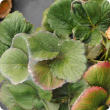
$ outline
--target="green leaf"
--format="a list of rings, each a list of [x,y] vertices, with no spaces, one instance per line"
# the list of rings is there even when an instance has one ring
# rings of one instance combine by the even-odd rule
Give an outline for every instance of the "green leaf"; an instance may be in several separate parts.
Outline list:
[[[11,46],[12,40],[12,39],[16,34],[21,33],[25,33],[30,34],[34,32],[34,26],[28,22],[27,23],[24,17],[23,19],[23,15],[17,11],[16,11],[13,13],[8,15],[2,22],[1,24],[0,22],[0,42],[1,42],[7,46]]]
[[[84,5],[83,3],[83,8],[84,8],[88,17],[89,21],[91,24],[92,25],[96,24],[100,19],[101,17],[101,13],[100,8],[98,2],[91,0],[89,1],[87,1]],[[97,7],[97,11],[96,9]]]
[[[0,84],[4,81],[5,77],[0,73]]]
[[[103,1],[100,7],[101,11],[101,18],[99,22],[99,26],[98,24],[99,27],[98,28],[102,31],[104,32],[109,28],[110,24],[110,5],[109,1],[105,0],[107,1]]]
[[[49,10],[47,15],[49,24],[50,24],[50,26],[55,32],[57,34],[60,36],[61,35],[68,35],[72,33],[72,29],[77,25],[77,22],[76,22],[74,18],[73,20],[72,13],[70,12],[71,8],[71,1],[65,0],[61,1],[63,0],[56,2],[50,6],[50,10]]]
[[[80,80],[76,83],[67,83],[65,84],[61,87],[54,90],[53,91],[53,99],[57,101],[58,103],[62,103],[62,102],[70,100],[69,105],[72,105],[83,91],[90,86],[86,83],[88,82],[86,82],[82,79],[83,80]]]
[[[88,47],[90,46],[86,45],[86,55],[87,59],[95,59],[101,54],[103,46],[101,45],[103,44],[99,44],[99,45],[92,47]]]
[[[106,101],[106,105],[110,105],[110,95],[109,95]]]
[[[33,77],[35,83],[43,87],[44,91],[45,90],[49,89],[48,90],[54,89],[61,86],[65,83],[65,81],[57,78],[53,76],[53,75],[50,70],[50,66],[49,65],[50,61],[43,61],[39,62],[33,61],[31,60],[29,64],[29,70]]]
[[[83,73],[86,69],[86,64],[85,66],[86,61],[87,61],[85,56],[84,55],[84,46],[80,41],[76,41],[70,40],[72,41],[64,41],[61,48],[60,54],[54,59],[52,61],[50,64],[51,67],[50,68],[51,71],[54,76],[56,76],[61,79],[67,80],[69,82],[75,82],[79,79],[80,79],[83,74]]]
[[[40,109],[44,108],[44,103],[43,105],[42,99],[37,98],[34,100],[33,107],[36,109]]]
[[[76,39],[78,40],[78,39],[82,41],[86,44],[88,44],[88,45],[93,47],[94,46],[99,45],[102,40],[102,36],[99,30],[100,29],[94,28],[96,29],[91,29],[91,28],[86,26],[80,25],[81,26],[77,26],[73,29],[73,33]]]
[[[108,106],[107,105],[103,105],[101,106],[96,110],[107,110],[108,108]]]
[[[86,38],[89,38],[90,34],[92,31],[93,30],[89,27],[81,25],[82,26],[77,26],[74,28],[73,29],[73,33],[75,37],[78,41],[79,38],[81,41],[88,39]]]
[[[49,23],[48,24],[48,19],[47,14],[50,8],[48,8],[43,12],[43,16],[42,25],[44,30],[48,31],[53,32],[53,28],[52,30]]]
[[[13,48],[17,48],[22,50],[26,55],[28,55],[28,51],[26,39],[27,40],[29,36],[30,35],[24,34],[20,33],[22,34],[18,34],[13,38],[11,47]]]
[[[38,27],[35,32],[42,31],[43,31],[43,27],[41,26],[42,27]]]
[[[37,33],[33,36],[28,39],[28,46],[30,53],[30,57],[31,57],[36,60],[38,61],[38,60],[42,61],[43,60],[52,59],[54,58],[59,54],[60,48],[59,40],[57,36],[52,34],[53,33],[39,32]]]
[[[28,70],[28,58],[26,54],[22,51],[18,49],[14,48],[11,48],[5,51],[5,53],[1,56],[0,63],[0,68],[3,75],[4,76],[11,80],[12,83],[15,84],[22,82],[27,78],[29,73]]]
[[[1,56],[9,47],[10,46],[6,46],[8,45],[2,43],[1,41],[0,44],[0,58]]]
[[[110,71],[109,73],[110,69],[110,64],[107,60],[107,62],[103,61],[105,62],[100,62],[92,66],[85,72],[84,76],[83,76],[86,81],[92,86],[96,86],[103,87],[106,91],[107,89],[107,91],[110,95]]]
[[[91,1],[96,1],[100,6],[102,2],[107,0],[93,0]]]
[[[9,87],[9,90],[15,99],[16,101],[22,108],[27,109],[32,109],[33,108],[33,104],[34,100],[38,97],[36,93],[36,90],[30,86],[26,84],[20,84],[16,85],[11,85],[7,86]]]
[[[83,94],[80,95],[80,96],[73,105],[71,110],[97,110],[100,106],[101,103],[106,100],[107,96],[107,93],[103,88],[99,87],[90,87],[90,88],[84,91]]]
[[[59,109],[57,110],[68,110],[68,103],[64,102],[66,103],[63,103],[61,104]]]
[[[83,91],[89,87],[90,87],[87,82],[86,82],[82,79],[80,80],[76,83],[72,84],[69,85],[69,90],[71,94],[71,96],[73,96],[71,100],[70,106],[71,105],[72,105],[80,95]]]
[[[58,110],[59,109],[59,105],[54,103],[52,103],[48,101],[44,100],[44,103],[46,110]]]
[[[40,86],[35,84],[33,81],[33,79],[28,79],[30,80],[26,80],[24,83],[31,86],[32,87],[36,90],[38,94],[41,99],[46,99],[44,100],[50,101],[52,97],[52,91],[45,91],[47,90],[44,91]]]
[[[12,108],[14,105],[16,101],[15,100],[13,96],[10,92],[8,88],[9,87],[5,85],[7,85],[6,81],[5,84],[4,82],[1,88],[1,92],[0,97],[2,103],[6,106],[8,107],[6,108]]]
[[[110,48],[110,40],[107,39],[105,46],[105,47],[108,51]]]
[[[8,110],[26,110],[22,108],[19,106],[19,105],[15,105],[10,109]]]
[[[74,15],[73,17],[80,23],[84,25],[86,25],[90,26],[91,24],[89,21],[87,14],[84,8],[83,7],[81,2],[79,1],[75,1],[72,6]]]
[[[102,40],[103,40],[102,36],[100,32],[96,27],[95,29],[93,29],[89,36],[88,37],[88,38],[83,41],[86,45],[87,44],[92,47],[95,46],[99,45]]]

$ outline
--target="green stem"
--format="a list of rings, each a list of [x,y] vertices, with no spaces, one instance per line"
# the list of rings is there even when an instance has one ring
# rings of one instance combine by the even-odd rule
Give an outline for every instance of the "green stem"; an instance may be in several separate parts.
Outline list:
[[[104,54],[103,55],[100,59],[100,61],[103,59],[106,53]]]
[[[105,61],[106,61],[108,57],[109,49],[106,51],[105,57]]]
[[[100,32],[102,35],[103,36],[106,38],[107,38],[106,34],[104,32],[100,31]]]
[[[46,109],[47,110],[49,110],[47,106],[44,101],[43,99],[42,101]]]
[[[96,28],[94,24],[92,24],[92,22],[88,16],[89,21],[91,24],[94,30]]]
[[[68,110],[70,110],[70,92],[68,86],[70,84],[67,84],[68,96]]]
[[[89,61],[97,63],[97,62],[101,62],[103,61],[93,60],[89,60]]]

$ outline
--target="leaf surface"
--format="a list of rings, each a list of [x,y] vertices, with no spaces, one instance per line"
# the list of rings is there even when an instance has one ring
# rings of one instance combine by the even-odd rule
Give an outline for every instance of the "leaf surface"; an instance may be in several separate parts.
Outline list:
[[[50,24],[50,26],[54,31],[55,29],[55,33],[59,35],[68,35],[72,33],[72,29],[77,25],[77,22],[74,20],[70,11],[71,9],[71,1],[65,0],[61,1],[56,2],[50,6],[50,10],[49,10],[47,15],[49,24]]]
[[[45,90],[45,91],[38,85],[35,84],[33,80],[32,76],[28,76],[30,77],[28,78],[27,79],[24,83],[31,86],[32,87],[36,90],[39,95],[39,97],[42,99],[46,99],[44,100],[50,101],[52,97],[52,91]]]
[[[45,100],[44,101],[45,104],[44,104],[47,109],[48,110],[58,110],[59,109],[59,105]]]
[[[27,44],[26,40],[28,39],[29,35],[22,33],[24,34],[21,33],[14,36],[16,37],[13,38],[11,47],[13,48],[17,48],[22,50],[26,55],[28,55],[28,51]]]
[[[98,2],[91,0],[89,1],[87,1],[84,5],[83,3],[83,8],[84,8],[88,17],[89,21],[91,24],[92,25],[96,24],[100,19],[101,15],[100,8]],[[97,7],[97,11],[96,9]]]
[[[36,60],[39,61],[50,59],[52,59],[58,55],[60,50],[60,46],[58,37],[57,36],[52,34],[52,33],[39,32],[37,33],[33,36],[28,39],[28,45],[30,46],[28,46],[30,54],[30,58],[31,57]]]
[[[22,108],[19,106],[19,105],[15,105],[10,109],[8,110],[26,110]]]
[[[106,100],[107,96],[107,94],[106,90],[102,89],[104,88],[98,87],[90,87],[90,88],[85,90],[83,93],[83,94],[80,95],[80,96],[73,105],[71,110],[95,110],[99,108],[100,107],[100,103]]]
[[[74,18],[80,23],[87,26],[90,26],[91,24],[89,21],[88,16],[85,9],[83,7],[81,2],[79,1],[75,1],[72,6],[73,10],[72,10],[74,14],[73,15]]]
[[[26,84],[20,84],[16,85],[11,85],[9,86],[9,90],[15,99],[18,104],[25,109],[31,109],[34,107],[32,106],[35,99],[36,97],[37,99],[37,95],[35,89],[30,86]]]
[[[34,26],[28,22],[27,23],[24,17],[23,19],[23,15],[17,11],[16,11],[13,13],[8,15],[2,22],[1,24],[0,22],[0,42],[1,42],[7,46],[11,46],[12,39],[16,34],[21,33],[25,33],[29,34],[33,33],[34,29]]]
[[[100,62],[92,66],[85,72],[84,76],[83,76],[86,81],[92,86],[96,86],[103,87],[106,91],[107,89],[107,91],[110,95],[110,80],[109,82],[110,78],[110,64],[107,60],[107,63],[105,60],[104,62]]]
[[[53,98],[55,101],[56,99],[58,103],[62,103],[62,105],[60,106],[65,105],[61,102],[68,102],[66,101],[70,100],[70,103],[68,104],[72,105],[83,91],[89,87],[90,86],[86,83],[88,82],[86,82],[82,79],[83,80],[80,80],[76,83],[67,83],[65,84],[61,87],[54,90],[53,91]],[[62,108],[64,107],[60,107]]]
[[[28,77],[28,72],[29,74],[28,69],[28,58],[26,54],[22,51],[18,49],[14,48],[11,48],[5,51],[5,52],[2,56],[0,60],[0,68],[3,75],[9,79],[10,79],[13,84],[16,84],[22,82]]]
[[[81,41],[85,40],[89,37],[91,32],[92,32],[92,29],[91,28],[86,26],[81,25],[79,26],[75,26],[77,27],[73,28],[73,33],[75,37],[78,41],[79,38]]]
[[[62,103],[59,108],[58,110],[68,110],[68,103]]]
[[[110,5],[109,1],[105,0],[104,0],[101,5],[100,7],[101,11],[101,18],[99,22],[99,26],[98,24],[99,27],[98,28],[102,31],[104,32],[109,28],[110,24]]]
[[[65,83],[65,81],[57,78],[53,76],[53,75],[50,70],[50,66],[49,65],[50,61],[43,61],[39,62],[33,61],[31,60],[29,64],[29,70],[31,73],[33,77],[35,83],[38,84],[43,87],[44,90],[49,90],[54,89],[61,86]]]
[[[83,41],[86,45],[87,44],[92,47],[95,46],[99,45],[103,39],[101,34],[98,28],[94,28],[96,29],[93,29],[89,36],[88,37],[88,38]]]
[[[80,79],[82,75],[86,68],[86,64],[85,66],[86,61],[87,61],[85,56],[84,55],[84,46],[81,42],[77,41],[73,41],[72,40],[68,41],[64,41],[61,48],[60,54],[54,59],[52,61],[50,64],[51,67],[50,68],[51,71],[54,76],[56,76],[61,79],[67,80],[69,82],[75,82],[79,79]]]
[[[13,96],[10,92],[7,86],[6,87],[7,83],[6,82],[4,83],[3,84],[1,88],[1,92],[0,97],[2,103],[6,106],[8,107],[6,108],[12,108],[14,105],[15,104],[15,100]]]
[[[102,44],[97,45],[99,46],[90,47],[86,45],[86,55],[87,59],[96,59],[101,53],[103,47]]]

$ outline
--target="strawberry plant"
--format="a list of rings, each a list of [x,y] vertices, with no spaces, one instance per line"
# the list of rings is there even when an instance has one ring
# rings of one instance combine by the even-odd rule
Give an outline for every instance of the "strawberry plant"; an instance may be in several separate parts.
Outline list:
[[[34,31],[34,25],[26,21],[22,14],[17,11],[13,13],[8,15],[0,24],[0,81],[2,84],[0,96],[1,102],[6,105],[9,110],[107,110],[110,105],[110,46],[110,3],[106,0],[82,0],[78,1],[70,0],[56,0],[49,8],[44,11],[43,16],[42,25]]]

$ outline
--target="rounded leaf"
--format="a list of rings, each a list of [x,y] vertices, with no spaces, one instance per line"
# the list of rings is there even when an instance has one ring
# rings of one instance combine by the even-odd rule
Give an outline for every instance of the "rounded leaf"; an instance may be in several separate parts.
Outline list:
[[[83,74],[83,73],[86,69],[86,65],[85,64],[87,60],[84,54],[85,50],[84,49],[84,44],[80,43],[82,42],[76,41],[70,40],[72,41],[64,41],[61,48],[60,54],[54,59],[52,61],[50,64],[51,68],[50,66],[50,69],[53,75],[61,79],[63,79],[69,82],[75,82],[81,78]]]
[[[29,85],[25,84],[19,84],[17,85],[9,85],[8,87],[10,92],[13,96],[15,99],[17,104],[19,104],[22,108],[27,109],[32,109],[33,108],[33,104],[34,100],[38,97],[37,94],[36,90]]]
[[[36,98],[34,101],[33,105],[35,109],[39,109],[44,108],[44,103],[43,105],[42,99]]]
[[[1,57],[0,62],[0,66],[1,72],[3,75],[4,76],[11,80],[12,83],[15,84],[22,82],[27,78],[29,73],[28,70],[28,58],[26,54],[22,51],[18,49],[14,48],[9,48],[11,49],[6,50],[2,56]]]
[[[16,101],[13,96],[10,92],[8,88],[9,87],[5,85],[7,85],[6,81],[5,84],[4,82],[1,88],[0,98],[2,103],[9,108],[11,108],[15,105]]]
[[[39,61],[43,60],[52,59],[54,58],[59,54],[60,48],[59,40],[57,36],[52,34],[53,33],[46,32],[48,33],[44,32],[39,32],[29,38],[28,41],[28,45],[30,56],[31,57],[36,60],[38,61],[41,60]]]
[[[50,101],[52,98],[52,91],[48,91],[47,89],[47,91],[42,89],[39,85],[36,85],[33,81],[33,79],[28,79],[30,80],[26,80],[24,83],[31,86],[32,87],[36,90],[38,94],[41,99],[46,99],[44,100]]]
[[[57,78],[53,76],[53,75],[50,70],[50,66],[49,65],[50,61],[44,61],[38,62],[31,60],[29,64],[29,70],[33,77],[35,83],[38,83],[36,84],[42,86],[44,90],[48,90],[47,89],[49,90],[54,89],[61,86],[65,83],[65,81]]]
[[[22,33],[15,35],[12,41],[12,45],[11,46],[12,48],[16,48],[21,49],[27,56],[28,54],[27,42],[26,41],[29,36],[29,35]]]

